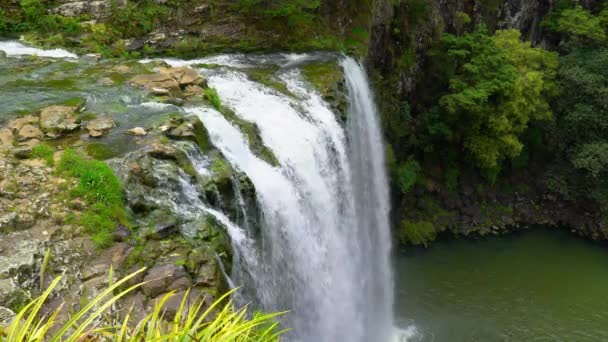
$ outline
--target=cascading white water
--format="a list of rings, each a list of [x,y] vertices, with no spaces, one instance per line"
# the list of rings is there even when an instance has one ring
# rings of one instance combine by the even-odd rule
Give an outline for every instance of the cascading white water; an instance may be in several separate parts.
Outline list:
[[[20,42],[12,41],[0,41],[0,50],[5,52],[9,57],[14,56],[19,56],[32,55],[40,57],[59,58],[78,58],[77,55],[65,50],[61,49],[50,49],[46,50],[28,46]]]
[[[381,135],[372,96],[362,68],[354,60],[346,59],[343,63],[351,102],[348,138],[332,112],[322,99],[304,83],[296,68],[282,74],[282,79],[297,100],[251,81],[241,72],[229,69],[205,71],[209,84],[217,90],[223,102],[243,119],[258,124],[263,142],[275,153],[281,167],[273,167],[253,154],[243,135],[218,112],[208,108],[191,108],[186,111],[199,116],[209,131],[213,142],[235,166],[245,172],[255,185],[264,220],[259,236],[255,236],[256,244],[247,246],[256,249],[238,253],[249,256],[242,260],[249,276],[247,280],[235,278],[235,282],[250,288],[262,310],[291,310],[284,325],[294,329],[288,338],[298,341],[349,341],[360,342],[389,340],[392,328],[392,283],[389,264],[390,242],[388,220],[389,204]]]

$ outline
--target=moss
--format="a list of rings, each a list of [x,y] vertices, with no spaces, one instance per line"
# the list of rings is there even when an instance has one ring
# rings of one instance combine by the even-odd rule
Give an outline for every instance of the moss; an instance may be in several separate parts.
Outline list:
[[[302,67],[302,73],[306,80],[321,94],[325,101],[330,104],[335,113],[337,113],[341,122],[345,124],[347,117],[348,101],[344,87],[345,82],[342,68],[335,62],[327,62],[325,63],[315,63],[306,65]]]
[[[253,153],[273,166],[278,166],[279,162],[273,152],[269,148],[264,145],[260,135],[259,128],[253,123],[244,120],[239,117],[230,109],[222,105],[220,98],[214,88],[206,88],[205,93],[208,100],[214,108],[224,115],[225,118],[238,127],[245,136]]]
[[[402,221],[398,235],[401,242],[407,244],[420,245],[429,246],[427,245],[436,239],[437,232],[432,222],[425,221]]]
[[[291,97],[295,97],[294,94],[289,91],[286,84],[278,79],[275,74],[279,67],[269,67],[267,68],[255,68],[247,69],[246,72],[248,76],[251,80],[264,85],[286,95]]]
[[[79,97],[75,97],[73,98],[72,98],[62,101],[61,104],[67,106],[71,106],[81,108],[85,105],[86,101],[84,98]]]

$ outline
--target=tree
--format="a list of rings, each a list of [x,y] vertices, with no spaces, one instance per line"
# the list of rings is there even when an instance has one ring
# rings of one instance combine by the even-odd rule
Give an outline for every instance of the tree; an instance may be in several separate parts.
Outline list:
[[[484,170],[498,170],[503,160],[517,157],[524,146],[518,137],[527,129],[530,120],[544,120],[551,119],[552,115],[546,96],[552,91],[557,65],[557,56],[543,49],[531,47],[530,43],[520,41],[521,35],[519,31],[513,30],[498,31],[491,37],[483,26],[472,32],[458,36],[447,34],[442,40],[441,53],[454,62],[448,72],[449,82],[449,92],[439,100],[439,115],[433,115],[437,119],[427,123],[427,129],[449,126],[451,132],[450,141],[462,146],[477,166]],[[446,128],[439,130],[445,135]]]

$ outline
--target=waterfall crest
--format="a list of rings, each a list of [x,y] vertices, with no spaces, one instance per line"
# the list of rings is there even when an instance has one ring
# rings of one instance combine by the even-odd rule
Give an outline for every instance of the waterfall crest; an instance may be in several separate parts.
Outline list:
[[[242,265],[247,271],[236,271],[235,282],[249,288],[247,292],[255,294],[253,299],[264,311],[290,310],[284,325],[294,329],[288,338],[300,341],[388,341],[392,325],[392,283],[389,264],[390,242],[388,220],[389,204],[381,135],[371,92],[362,68],[354,60],[346,58],[343,63],[351,105],[347,133],[340,125],[326,103],[303,80],[297,68],[288,69],[280,77],[297,100],[249,80],[242,72],[233,69],[202,71],[207,77],[209,84],[217,90],[224,104],[241,118],[258,125],[263,142],[276,154],[280,167],[272,167],[252,153],[243,134],[218,112],[209,108],[191,108],[186,111],[199,117],[209,131],[213,142],[233,165],[247,174],[254,184],[264,219],[259,235],[252,237],[255,251],[240,251],[244,256]]]
[[[309,342],[351,341],[355,342],[390,341],[392,333],[392,279],[390,263],[389,198],[382,137],[375,104],[364,69],[351,58],[343,57],[341,61],[349,100],[347,127],[341,126],[336,115],[316,90],[304,80],[297,64],[315,58],[307,55],[284,55],[279,58],[261,57],[259,63],[275,63],[281,68],[275,76],[287,87],[289,95],[251,80],[243,69],[256,63],[256,58],[226,55],[212,59],[223,66],[199,69],[211,87],[215,88],[224,106],[241,119],[257,126],[263,144],[275,154],[279,166],[272,166],[255,154],[246,136],[231,120],[215,109],[203,106],[185,108],[186,112],[199,118],[208,130],[212,142],[235,168],[246,174],[255,187],[261,221],[258,228],[238,227],[210,207],[203,210],[225,224],[232,237],[235,257],[230,281],[243,288],[237,299],[267,312],[289,310],[282,320],[284,326],[294,329],[286,335],[287,340]],[[170,64],[194,66],[202,61],[165,60]],[[201,167],[204,174],[205,163],[192,163]]]

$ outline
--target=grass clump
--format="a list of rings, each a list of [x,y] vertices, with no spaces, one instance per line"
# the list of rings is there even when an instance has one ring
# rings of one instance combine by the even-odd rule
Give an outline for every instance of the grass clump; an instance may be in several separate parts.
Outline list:
[[[52,147],[47,144],[43,143],[39,143],[33,148],[31,156],[34,158],[39,158],[44,159],[48,166],[52,167],[53,165],[54,167],[54,161],[53,154],[54,156],[54,151],[53,147]]]
[[[130,226],[128,216],[124,208],[124,196],[122,187],[118,178],[107,164],[101,161],[87,159],[72,150],[66,150],[62,156],[57,169],[59,173],[64,173],[71,177],[78,179],[78,185],[69,192],[70,199],[80,198],[86,201],[89,208],[77,219],[77,223],[82,225],[88,234],[92,234],[92,241],[100,248],[109,246],[112,241],[112,234],[119,224]]]
[[[221,99],[220,99],[219,95],[215,89],[211,87],[209,87],[204,90],[206,99],[207,99],[212,106],[219,111],[221,111],[222,107]]]
[[[6,329],[0,331],[0,342],[24,342],[63,341],[67,342],[109,340],[117,342],[138,341],[202,341],[213,342],[226,341],[243,342],[247,341],[270,342],[278,341],[283,331],[278,331],[278,323],[274,321],[280,314],[247,314],[247,308],[236,310],[229,299],[231,292],[225,294],[205,310],[205,298],[188,303],[189,292],[184,296],[179,309],[171,322],[165,321],[163,306],[175,293],[170,293],[156,303],[151,313],[139,322],[132,322],[130,311],[116,324],[95,322],[111,322],[102,319],[116,302],[138,289],[143,284],[137,284],[121,290],[129,285],[127,283],[145,270],[142,269],[116,282],[111,282],[110,286],[87,304],[79,311],[71,315],[67,322],[56,322],[62,307],[46,315],[42,314],[43,306],[60,282],[61,278],[56,278],[40,297],[33,300],[24,307]]]

